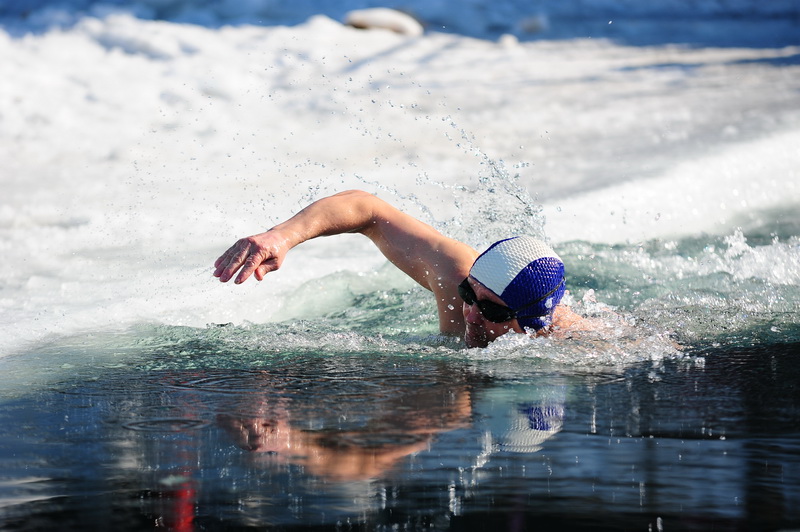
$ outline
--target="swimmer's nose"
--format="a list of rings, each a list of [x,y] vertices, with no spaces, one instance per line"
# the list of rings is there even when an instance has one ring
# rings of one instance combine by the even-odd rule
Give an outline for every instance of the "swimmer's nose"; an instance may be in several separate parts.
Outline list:
[[[466,321],[475,324],[481,323],[484,319],[482,314],[477,304],[471,304],[464,303],[468,311],[465,317]]]

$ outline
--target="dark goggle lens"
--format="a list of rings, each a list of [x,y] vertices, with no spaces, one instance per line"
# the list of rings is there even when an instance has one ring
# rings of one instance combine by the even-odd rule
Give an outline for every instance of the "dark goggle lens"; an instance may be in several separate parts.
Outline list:
[[[477,304],[484,318],[494,323],[502,323],[515,318],[516,316],[514,311],[508,307],[486,300],[477,301],[476,295],[466,278],[458,287],[458,291],[461,298],[469,305]]]
[[[469,284],[466,278],[458,287],[458,292],[463,301],[470,305],[474,305],[476,296],[474,291]]]

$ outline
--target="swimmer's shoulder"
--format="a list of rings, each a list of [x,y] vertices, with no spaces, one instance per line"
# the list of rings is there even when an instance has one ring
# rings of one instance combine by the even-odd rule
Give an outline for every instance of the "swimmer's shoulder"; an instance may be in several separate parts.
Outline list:
[[[557,330],[564,331],[586,331],[595,330],[598,325],[595,320],[582,316],[574,311],[570,306],[563,304],[557,305],[553,315],[553,327]]]

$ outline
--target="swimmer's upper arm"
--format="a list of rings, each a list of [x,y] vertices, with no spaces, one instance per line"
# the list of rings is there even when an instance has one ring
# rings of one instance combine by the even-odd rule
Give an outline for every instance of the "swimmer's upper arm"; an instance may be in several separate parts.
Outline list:
[[[429,225],[407,214],[371,195],[371,222],[359,231],[370,238],[387,258],[392,263],[422,286],[433,292],[436,298],[441,332],[459,334],[463,329],[463,318],[457,286],[468,274],[471,266],[478,254],[473,248],[459,241],[445,236]]]
[[[371,196],[372,200],[370,222],[358,231],[370,238],[387,258],[400,269],[425,288],[435,291],[439,285],[458,278],[458,282],[465,277],[477,253],[468,245],[443,235],[431,226],[403,212],[378,198]]]

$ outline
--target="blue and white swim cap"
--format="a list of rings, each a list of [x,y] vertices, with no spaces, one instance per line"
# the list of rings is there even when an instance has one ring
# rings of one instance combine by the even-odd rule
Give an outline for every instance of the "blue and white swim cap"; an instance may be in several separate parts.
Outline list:
[[[470,275],[504,301],[517,315],[517,320],[522,327],[538,330],[551,324],[553,312],[563,296],[566,288],[564,273],[564,265],[559,256],[544,241],[528,236],[518,236],[496,242],[478,257],[471,268]]]

